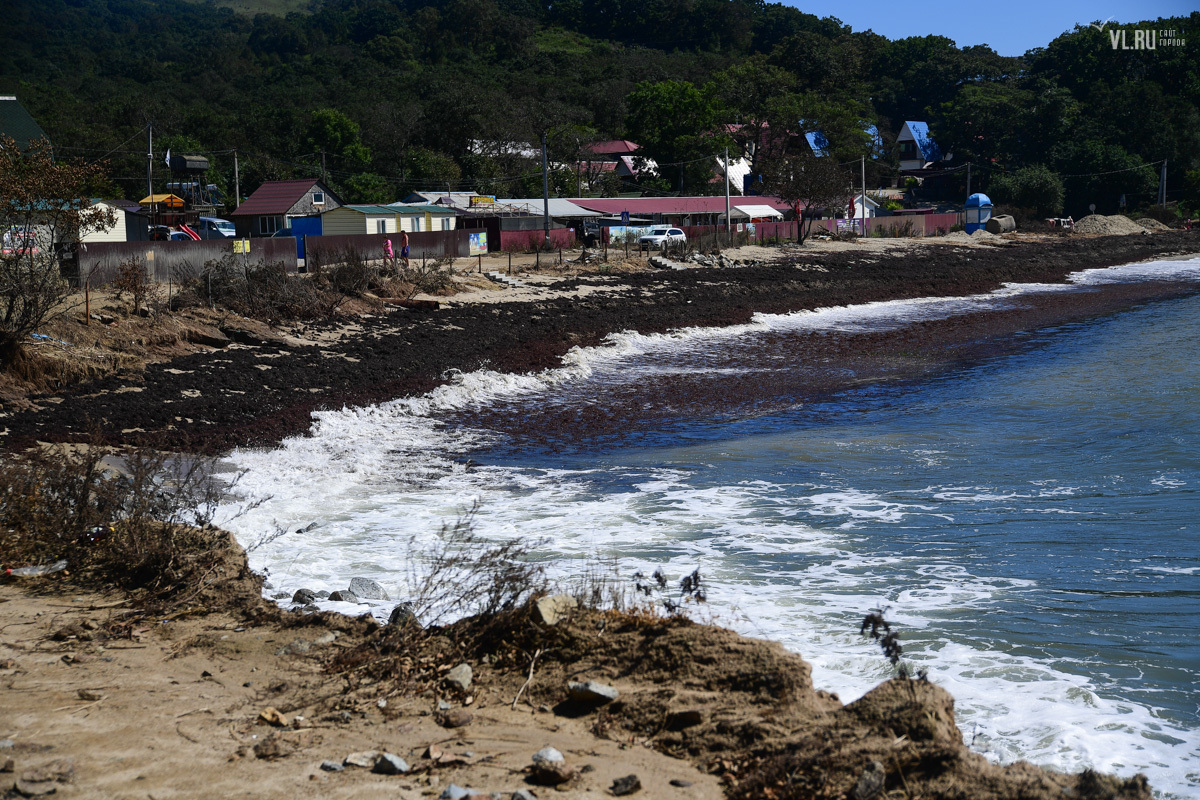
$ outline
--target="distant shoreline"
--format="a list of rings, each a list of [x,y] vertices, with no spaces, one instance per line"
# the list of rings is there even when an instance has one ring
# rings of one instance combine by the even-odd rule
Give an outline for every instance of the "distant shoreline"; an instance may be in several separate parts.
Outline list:
[[[470,372],[482,368],[523,374],[556,367],[571,347],[598,345],[607,335],[627,329],[654,334],[685,327],[714,327],[748,322],[755,313],[782,313],[905,298],[966,296],[994,291],[1006,283],[1060,283],[1073,272],[1200,252],[1200,236],[1180,231],[1150,235],[1023,241],[998,248],[929,246],[886,252],[855,250],[818,252],[791,248],[779,261],[762,266],[730,269],[707,268],[617,275],[566,277],[544,285],[545,297],[521,302],[454,304],[434,312],[398,311],[354,320],[351,332],[345,323],[318,323],[286,329],[291,338],[307,344],[243,346],[187,355],[147,367],[141,384],[112,377],[72,388],[37,410],[12,413],[2,421],[9,433],[0,439],[0,449],[26,447],[37,441],[85,441],[98,424],[110,445],[146,441],[181,451],[220,453],[239,447],[268,447],[309,430],[313,411],[365,405],[422,394],[447,381],[452,371]],[[1120,290],[1058,294],[1017,313],[979,315],[973,326],[921,324],[903,337],[879,337],[871,347],[917,349],[932,363],[944,357],[946,343],[958,347],[972,340],[981,354],[996,337],[1102,313],[1106,310],[1188,291],[1187,286],[1132,284]],[[854,358],[853,343],[848,350],[830,336],[831,357]]]

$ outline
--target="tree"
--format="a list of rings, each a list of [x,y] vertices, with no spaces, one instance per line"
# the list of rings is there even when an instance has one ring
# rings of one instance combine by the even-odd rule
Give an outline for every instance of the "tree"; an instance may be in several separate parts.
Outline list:
[[[657,162],[662,176],[672,181],[680,192],[696,190],[707,187],[713,174],[714,158],[731,141],[726,135],[714,133],[717,123],[716,107],[711,97],[689,82],[679,81],[665,81],[656,83],[642,82],[627,97],[629,112],[629,133],[632,139],[642,146],[646,155]]]
[[[112,210],[91,204],[89,197],[92,186],[106,180],[103,167],[97,164],[54,163],[50,143],[44,139],[33,141],[23,153],[11,138],[0,136],[0,235],[4,236],[0,254],[0,367],[9,368],[23,359],[23,342],[56,314],[63,311],[62,302],[69,292],[69,285],[60,272],[59,253],[76,243],[81,232],[111,228],[116,222]]]
[[[802,245],[810,232],[813,220],[822,213],[834,209],[846,207],[851,194],[849,176],[831,157],[815,157],[808,148],[806,140],[800,138],[798,143],[781,156],[764,161],[761,165],[764,193],[775,195],[796,210],[799,220],[799,240]]]
[[[1009,175],[999,175],[992,180],[990,188],[996,199],[1020,208],[1033,209],[1038,216],[1043,217],[1057,216],[1062,212],[1064,197],[1064,188],[1062,180],[1055,174],[1041,164],[1020,169]]]

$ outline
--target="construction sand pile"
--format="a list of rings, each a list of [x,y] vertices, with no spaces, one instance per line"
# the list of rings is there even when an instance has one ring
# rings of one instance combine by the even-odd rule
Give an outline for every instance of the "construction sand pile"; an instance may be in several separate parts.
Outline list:
[[[939,238],[935,241],[951,244],[962,244],[966,245],[975,244],[991,244],[1000,242],[1001,238],[981,228],[970,235],[963,231],[956,231]]]
[[[1137,224],[1151,231],[1159,231],[1170,230],[1170,227],[1159,221],[1149,217],[1144,217],[1136,220]]]
[[[1108,216],[1093,214],[1083,218],[1074,224],[1074,232],[1087,234],[1118,235],[1140,234],[1146,231],[1144,227],[1126,217],[1119,215]]]

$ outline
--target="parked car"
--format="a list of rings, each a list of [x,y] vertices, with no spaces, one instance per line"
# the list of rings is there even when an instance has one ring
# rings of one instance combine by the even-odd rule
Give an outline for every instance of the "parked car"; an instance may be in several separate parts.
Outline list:
[[[270,238],[296,237],[296,235],[291,227],[286,227],[278,230],[272,234]]]
[[[672,227],[652,228],[650,233],[640,237],[638,241],[640,247],[648,247],[663,248],[673,246],[680,246],[686,244],[686,235],[681,229]]]
[[[190,235],[181,231],[172,231],[169,235],[169,241],[194,241]]]
[[[154,241],[167,241],[171,239],[172,230],[167,226],[163,225],[153,225],[149,226],[148,235],[149,240]]]
[[[234,223],[224,219],[212,217],[199,217],[197,224],[192,228],[204,239],[234,238],[237,234]]]

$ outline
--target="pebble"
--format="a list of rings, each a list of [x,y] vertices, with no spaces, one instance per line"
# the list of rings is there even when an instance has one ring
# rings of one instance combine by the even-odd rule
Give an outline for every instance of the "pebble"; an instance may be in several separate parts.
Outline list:
[[[292,595],[292,602],[301,605],[305,605],[313,602],[317,597],[315,592],[306,588],[300,588]]]
[[[669,781],[670,785],[677,787],[686,788],[692,786],[693,782],[687,780],[681,779],[673,779]]]
[[[568,693],[571,700],[575,702],[590,705],[603,705],[619,698],[619,692],[611,686],[594,681],[568,682]]]
[[[455,784],[449,784],[439,796],[440,800],[461,800],[474,793],[473,790],[459,786]]]
[[[409,764],[399,756],[385,752],[380,755],[373,767],[372,772],[379,774],[390,775],[406,774],[410,769]]]
[[[461,692],[465,692],[469,689],[473,675],[473,671],[469,664],[465,663],[461,663],[449,671],[444,679],[447,684]]]
[[[345,757],[343,761],[343,765],[348,766],[352,766],[370,769],[374,767],[375,763],[379,758],[381,754],[377,751],[359,751],[361,752],[352,753]]]
[[[344,765],[332,760],[325,760],[320,764],[320,769],[327,772],[340,772],[345,770]]]
[[[366,600],[379,600],[386,601],[391,598],[379,583],[371,579],[360,577],[355,577],[350,580],[349,591],[359,598]]]
[[[438,724],[446,728],[456,728],[463,727],[470,724],[473,719],[473,715],[468,711],[464,709],[453,709],[455,710],[446,711],[439,713],[437,720]]]
[[[530,791],[523,789],[517,789],[511,796],[510,800],[537,800],[536,796]]]
[[[624,777],[615,779],[609,791],[615,796],[621,796],[633,794],[641,790],[642,786],[640,780],[636,774],[632,774]]]

